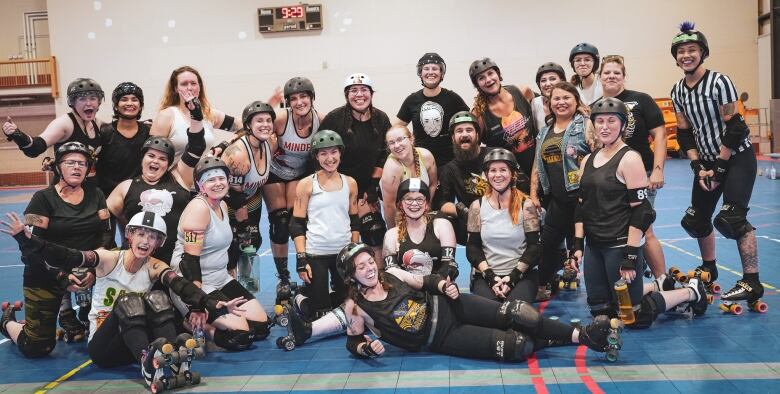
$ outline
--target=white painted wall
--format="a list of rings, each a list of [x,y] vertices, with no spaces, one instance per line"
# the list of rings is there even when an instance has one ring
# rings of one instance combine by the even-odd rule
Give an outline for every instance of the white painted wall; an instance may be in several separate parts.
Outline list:
[[[266,99],[274,88],[296,74],[311,77],[317,89],[317,107],[324,111],[343,104],[342,81],[348,72],[365,71],[376,81],[375,105],[394,116],[404,97],[420,86],[414,71],[417,59],[426,51],[438,51],[449,64],[444,86],[459,92],[470,105],[474,92],[466,73],[470,61],[488,55],[500,64],[506,83],[534,84],[535,69],[545,61],[558,61],[571,71],[567,63],[569,49],[581,40],[596,44],[603,54],[621,54],[626,57],[629,87],[659,97],[667,97],[672,84],[682,76],[669,53],[669,43],[682,19],[693,19],[710,40],[712,54],[706,65],[732,76],[739,91],[748,91],[752,97],[758,97],[756,27],[757,1],[709,0],[607,0],[589,3],[573,0],[522,1],[370,0],[323,0],[325,29],[321,32],[266,35],[257,34],[257,7],[294,4],[283,0],[136,0],[130,1],[48,0],[52,53],[58,57],[62,92],[70,80],[83,75],[97,79],[109,93],[117,83],[130,79],[143,87],[148,101],[144,117],[153,117],[166,79],[174,68],[188,63],[202,72],[209,97],[217,107],[237,116],[252,99]],[[64,96],[57,101],[58,114],[67,110]],[[100,117],[110,118],[110,105],[103,105]]]

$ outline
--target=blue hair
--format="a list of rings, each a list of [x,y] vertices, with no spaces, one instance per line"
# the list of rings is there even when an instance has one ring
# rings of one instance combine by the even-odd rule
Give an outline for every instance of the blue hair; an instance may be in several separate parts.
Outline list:
[[[679,26],[680,31],[686,33],[694,30],[695,26],[695,22],[689,21],[683,21]]]

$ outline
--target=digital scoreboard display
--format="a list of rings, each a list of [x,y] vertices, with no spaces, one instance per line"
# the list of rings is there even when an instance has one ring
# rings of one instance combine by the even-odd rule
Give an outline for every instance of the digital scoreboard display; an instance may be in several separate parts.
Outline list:
[[[298,4],[300,5],[273,7],[274,8],[258,8],[259,32],[265,33],[317,30],[322,30],[322,8],[321,4]]]

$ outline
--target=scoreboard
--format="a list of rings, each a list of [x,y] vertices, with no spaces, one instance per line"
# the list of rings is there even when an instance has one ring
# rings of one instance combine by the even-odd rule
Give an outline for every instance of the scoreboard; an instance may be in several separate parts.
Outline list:
[[[321,4],[298,4],[300,5],[273,7],[271,8],[262,8],[258,9],[259,29],[260,33],[288,32],[297,31],[322,30],[322,8]]]

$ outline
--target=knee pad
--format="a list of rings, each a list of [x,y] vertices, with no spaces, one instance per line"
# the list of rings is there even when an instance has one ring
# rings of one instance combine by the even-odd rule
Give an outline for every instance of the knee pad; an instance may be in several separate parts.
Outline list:
[[[512,328],[531,334],[536,333],[541,324],[541,314],[530,304],[524,301],[517,300],[505,302],[499,307],[499,316],[503,315],[501,320],[509,322]]]
[[[252,345],[252,338],[250,331],[242,330],[224,330],[216,329],[213,339],[215,344],[227,350],[236,351],[246,350]]]
[[[160,290],[154,290],[147,293],[144,298],[149,313],[147,314],[148,320],[153,326],[159,326],[169,321],[174,321],[175,314],[172,302],[168,294]]]
[[[525,361],[534,351],[534,345],[529,336],[523,333],[512,330],[508,330],[496,338],[494,349],[496,359],[500,361]]]
[[[253,341],[258,341],[266,339],[270,333],[269,321],[262,322],[251,320],[247,320],[249,327],[249,331],[252,336]]]
[[[115,302],[113,312],[117,314],[120,330],[123,331],[129,328],[136,327],[146,327],[146,310],[144,301],[141,296],[135,293],[126,293],[118,298]]]
[[[697,214],[696,210],[692,205],[686,209],[686,213],[681,221],[681,225],[688,235],[694,238],[703,238],[709,235],[713,231],[713,227],[708,218],[703,217],[701,213]]]
[[[610,318],[614,318],[618,317],[615,305],[611,301],[603,299],[587,299],[587,303],[589,307],[591,315],[594,317],[601,315],[605,315]]]
[[[386,230],[386,224],[381,215],[377,212],[371,212],[361,218],[360,235],[363,242],[370,246],[381,246],[383,243]]]
[[[714,226],[725,238],[737,240],[747,233],[754,230],[754,227],[747,221],[746,216],[748,209],[743,208],[730,204],[723,204],[720,211],[713,220]]]
[[[28,358],[39,358],[50,354],[53,350],[56,344],[56,340],[52,337],[50,340],[34,341],[29,338],[23,330],[22,330],[17,338],[17,347],[24,356]]]
[[[269,214],[269,232],[271,241],[276,244],[283,244],[288,242],[290,236],[290,232],[289,228],[290,224],[290,212],[286,209],[277,209]]]
[[[666,310],[666,304],[660,292],[652,292],[645,295],[642,299],[639,310],[635,312],[636,318],[635,323],[628,326],[637,329],[642,329],[650,327],[658,314]]]

